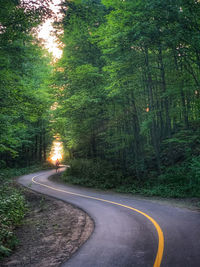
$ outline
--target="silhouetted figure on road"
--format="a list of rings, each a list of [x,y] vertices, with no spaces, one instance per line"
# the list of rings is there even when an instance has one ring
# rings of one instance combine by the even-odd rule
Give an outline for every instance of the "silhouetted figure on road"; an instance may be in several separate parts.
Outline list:
[[[58,159],[57,159],[55,164],[56,166],[56,172],[57,174],[58,170],[60,163]]]

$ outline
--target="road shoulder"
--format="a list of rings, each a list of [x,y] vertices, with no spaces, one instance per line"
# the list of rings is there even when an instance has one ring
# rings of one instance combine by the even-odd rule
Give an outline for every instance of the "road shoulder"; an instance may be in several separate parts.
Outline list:
[[[16,267],[29,266],[40,267],[38,266],[48,267],[53,266],[55,267],[68,260],[72,255],[89,237],[93,231],[94,224],[91,218],[83,211],[71,205],[55,199],[41,195],[24,188],[24,193],[29,206],[29,211],[26,217],[25,217],[23,225],[16,229],[16,235],[19,242],[13,254],[6,258],[1,262],[1,266],[14,266]]]

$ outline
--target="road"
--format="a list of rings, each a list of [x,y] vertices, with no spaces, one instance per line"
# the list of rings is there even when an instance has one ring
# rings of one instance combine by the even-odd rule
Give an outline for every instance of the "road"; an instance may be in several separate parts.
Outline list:
[[[49,176],[54,174],[56,170],[49,170],[23,176],[18,179],[19,183],[33,190],[62,200],[77,206],[87,212],[92,218],[95,224],[95,228],[93,233],[89,239],[72,257],[68,262],[63,263],[62,267],[143,267],[153,266],[156,267],[162,266],[177,267],[200,267],[200,212],[174,206],[168,203],[162,203],[151,199],[134,197],[129,195],[107,192],[58,183],[48,180]]]

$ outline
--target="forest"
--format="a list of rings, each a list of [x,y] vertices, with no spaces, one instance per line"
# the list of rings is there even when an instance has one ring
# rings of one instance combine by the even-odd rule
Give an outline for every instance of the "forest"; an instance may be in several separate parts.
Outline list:
[[[200,147],[199,143],[200,123],[200,39],[199,35],[200,23],[200,1],[190,0],[163,1],[165,0],[123,1],[117,0],[95,1],[64,1],[62,9],[64,15],[62,21],[56,24],[57,28],[63,29],[63,33],[60,39],[64,45],[62,58],[57,62],[54,77],[54,91],[58,106],[55,112],[55,128],[60,135],[68,155],[70,168],[65,173],[63,179],[69,182],[90,186],[95,186],[105,188],[115,188],[120,191],[139,192],[165,196],[199,196],[200,190]]]
[[[27,209],[23,194],[13,184],[13,177],[41,169],[47,163],[50,156],[52,144],[56,138],[63,146],[64,153],[62,163],[69,166],[61,176],[64,182],[91,187],[151,196],[200,198],[200,0],[61,0],[60,5],[61,19],[57,20],[53,11],[50,7],[51,0],[0,0],[0,156],[0,258],[9,254],[16,244],[13,228],[21,224]],[[54,28],[63,56],[55,61],[45,47],[42,40],[38,38],[38,27],[49,18],[55,19]]]
[[[0,129],[0,163],[2,169],[27,167],[39,163],[46,162],[55,136],[59,136],[65,150],[63,162],[70,166],[63,175],[63,179],[72,183],[136,193],[152,194],[166,196],[190,196],[199,197],[200,193],[200,33],[200,2],[196,0],[175,0],[171,1],[157,0],[132,1],[110,0],[65,0],[60,3],[61,20],[55,20],[54,25],[58,40],[62,45],[63,53],[61,58],[55,62],[37,37],[38,26],[48,18],[53,16],[48,3],[52,1],[0,0],[0,96],[1,100]]]
[[[46,160],[46,146],[50,137],[49,132],[49,114],[50,107],[53,102],[50,96],[50,87],[49,74],[52,70],[50,63],[50,59],[45,53],[38,41],[34,36],[34,30],[48,15],[48,11],[45,6],[39,8],[29,5],[29,1],[23,1],[20,6],[20,1],[12,0],[6,1],[0,0],[0,44],[0,99],[1,110],[0,117],[0,151],[1,155],[0,162],[2,168],[7,167],[26,166],[35,161]]]

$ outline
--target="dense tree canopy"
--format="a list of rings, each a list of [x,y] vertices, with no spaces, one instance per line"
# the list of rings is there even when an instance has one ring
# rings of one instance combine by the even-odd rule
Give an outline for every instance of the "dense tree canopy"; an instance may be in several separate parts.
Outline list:
[[[200,2],[196,0],[179,0],[169,1],[161,0],[127,1],[117,0],[63,0],[61,4],[62,20],[56,23],[63,47],[63,57],[55,64],[53,77],[51,76],[52,68],[50,60],[35,37],[36,27],[50,15],[49,1],[8,0],[10,1],[0,1],[0,63],[1,130],[0,148],[2,164],[14,164],[18,162],[29,164],[33,161],[46,160],[46,149],[49,143],[51,129],[55,135],[59,134],[70,158],[92,169],[91,175],[95,181],[94,169],[97,168],[103,178],[104,165],[108,173],[102,183],[108,183],[114,177],[110,187],[120,184],[129,184],[138,181],[143,182],[153,177],[173,177],[173,172],[185,177],[183,183],[191,185],[200,183],[197,177],[193,180],[183,175],[188,171],[200,169],[199,159],[200,129],[200,40],[199,34],[200,22]],[[80,164],[75,164],[77,169]]]
[[[1,164],[13,166],[18,162],[22,164],[30,164],[31,161],[45,159],[47,139],[45,141],[45,136],[48,131],[49,117],[49,109],[52,102],[48,94],[49,88],[49,83],[48,78],[51,71],[50,60],[37,42],[33,38],[31,34],[32,29],[36,27],[43,19],[44,15],[48,13],[46,7],[41,7],[35,8],[23,2],[9,0],[0,2],[0,78],[1,81],[0,86],[1,111],[0,118],[0,142]]]
[[[111,0],[97,1],[65,1],[63,8],[64,16],[60,26],[64,29],[62,40],[65,46],[62,59],[58,62],[55,80],[55,84],[58,107],[56,111],[56,121],[65,145],[73,158],[83,158],[109,161],[116,170],[121,171],[125,177],[129,177],[143,179],[153,171],[161,173],[166,166],[171,166],[191,157],[197,157],[199,152],[198,144],[199,140],[199,110],[200,100],[199,96],[200,46],[199,32],[200,24],[200,2],[193,0],[187,1],[183,0],[171,1],[158,0],[132,1]]]

